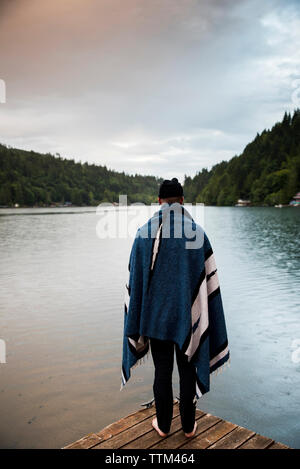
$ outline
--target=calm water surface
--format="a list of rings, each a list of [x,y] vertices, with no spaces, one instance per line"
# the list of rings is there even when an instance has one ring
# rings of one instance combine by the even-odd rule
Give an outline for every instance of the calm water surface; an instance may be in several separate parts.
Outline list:
[[[120,393],[120,371],[122,340],[124,284],[127,280],[127,266],[132,239],[99,239],[96,234],[97,216],[93,208],[74,209],[0,209],[0,339],[6,340],[7,364],[0,364],[0,448],[60,447],[101,428],[137,409],[139,405],[152,397],[153,365],[150,357],[144,366],[136,368],[126,388]],[[300,449],[300,364],[292,360],[292,342],[298,339],[300,345],[300,307],[299,303],[300,279],[300,210],[291,208],[227,208],[205,207],[204,227],[212,243],[218,267],[231,351],[231,367],[211,380],[211,392],[198,401],[199,408]],[[174,372],[174,393],[178,391],[177,376]]]

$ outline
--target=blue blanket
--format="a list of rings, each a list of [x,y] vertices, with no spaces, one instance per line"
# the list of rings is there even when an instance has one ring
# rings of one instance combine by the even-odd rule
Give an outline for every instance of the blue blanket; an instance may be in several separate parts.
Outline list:
[[[126,296],[124,306],[124,325],[122,375],[122,388],[130,378],[131,370],[149,351],[150,343],[149,338],[170,340],[177,344],[195,366],[197,377],[197,398],[209,391],[210,385],[210,374],[226,363],[229,358],[228,340],[218,277],[213,251],[207,236],[201,227],[195,223],[188,211],[181,205],[177,203],[170,205],[165,202],[147,223],[138,229],[131,251],[129,263],[129,281],[126,287]]]

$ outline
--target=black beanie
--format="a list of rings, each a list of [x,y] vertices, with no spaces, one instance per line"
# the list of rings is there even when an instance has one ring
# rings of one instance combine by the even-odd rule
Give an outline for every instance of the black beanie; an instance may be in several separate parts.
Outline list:
[[[175,197],[179,197],[183,196],[183,189],[177,178],[173,178],[172,180],[164,180],[160,187],[159,192],[159,198],[166,199],[164,198]]]

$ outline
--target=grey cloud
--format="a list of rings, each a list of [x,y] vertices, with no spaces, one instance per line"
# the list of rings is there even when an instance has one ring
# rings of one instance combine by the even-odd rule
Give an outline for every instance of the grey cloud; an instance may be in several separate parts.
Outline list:
[[[257,131],[272,125],[291,106],[291,81],[297,77],[300,64],[299,54],[299,4],[290,0],[269,0],[265,2],[254,0],[200,0],[123,0],[85,0],[48,1],[28,0],[15,0],[0,11],[0,42],[3,46],[0,53],[0,77],[7,81],[7,104],[0,107],[0,138],[2,142],[43,151],[58,151],[64,155],[107,165],[116,169],[134,172],[139,171],[161,175],[169,174],[170,170],[182,177],[185,172],[192,174],[200,169],[239,153]],[[120,142],[126,145],[117,147],[111,142]],[[219,131],[217,137],[211,131]]]

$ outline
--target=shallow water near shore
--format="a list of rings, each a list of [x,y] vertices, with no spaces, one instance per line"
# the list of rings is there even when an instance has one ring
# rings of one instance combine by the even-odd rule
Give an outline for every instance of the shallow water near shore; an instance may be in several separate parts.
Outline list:
[[[97,216],[94,208],[81,208],[0,210],[0,337],[6,344],[6,364],[0,364],[0,448],[50,448],[61,447],[91,432],[97,431],[116,420],[140,408],[140,404],[152,398],[153,367],[151,356],[142,367],[135,368],[131,379],[121,393],[120,388],[124,286],[127,281],[127,268],[132,238],[100,239],[96,235]],[[197,407],[296,448],[300,448],[300,362],[295,349],[300,346],[300,210],[295,208],[239,207],[205,207],[200,219],[213,247],[217,263],[231,351],[231,365],[220,374],[211,378],[211,392],[201,398]],[[177,372],[174,376],[174,396],[178,395]]]

